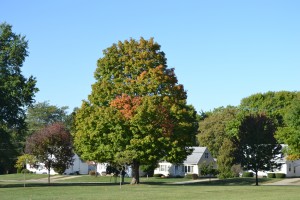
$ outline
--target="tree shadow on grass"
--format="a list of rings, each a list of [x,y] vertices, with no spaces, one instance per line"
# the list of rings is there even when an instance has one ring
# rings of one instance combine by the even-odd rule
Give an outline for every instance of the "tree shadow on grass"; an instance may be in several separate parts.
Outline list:
[[[255,178],[231,178],[233,179],[212,180],[208,181],[210,180],[199,182],[190,182],[188,183],[184,181],[181,183],[179,178],[177,183],[174,182],[158,180],[144,181],[141,182],[140,185],[155,185],[160,186],[158,185],[173,186],[179,186],[183,185],[192,186],[251,186],[255,185]],[[105,182],[76,182],[60,183],[56,182],[48,184],[49,183],[36,183],[28,182],[30,183],[26,183],[26,187],[44,187],[75,186],[117,186],[121,185],[119,183]],[[24,183],[21,182],[15,183],[0,182],[0,188],[13,188],[24,187]],[[262,178],[258,180],[260,185],[267,182],[271,180],[267,178]],[[129,185],[129,183],[123,183],[122,186],[127,185]]]
[[[72,186],[113,186],[120,185],[116,183],[96,182],[87,182],[85,183],[49,183],[51,184],[45,183],[27,183],[26,182],[25,187],[49,187]],[[0,181],[0,188],[15,188],[24,187],[24,183],[1,183]]]
[[[196,186],[250,186],[255,185],[255,178],[229,178],[231,179],[212,180],[203,181],[199,182],[194,181],[196,182],[190,181],[192,182],[184,182],[186,181],[174,183],[175,182],[166,182],[156,181],[158,182],[153,181],[149,182],[144,182],[140,184],[155,185],[160,185],[177,186],[181,185]],[[266,178],[263,178],[259,179],[259,185],[270,181],[270,179]]]

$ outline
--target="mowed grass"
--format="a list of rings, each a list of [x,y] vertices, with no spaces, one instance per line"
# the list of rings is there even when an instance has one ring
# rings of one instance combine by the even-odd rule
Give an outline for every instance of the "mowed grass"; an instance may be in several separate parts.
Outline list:
[[[12,174],[0,175],[0,181],[11,180],[21,181],[24,180],[24,174],[20,173],[16,174]],[[26,180],[37,179],[46,178],[49,176],[46,174],[25,174],[25,178]]]
[[[256,181],[251,178],[242,178],[203,182],[196,183],[185,185],[181,185],[171,184],[175,182],[185,181],[188,179],[173,178],[175,179],[149,178],[150,179],[142,178],[140,185],[132,185],[128,184],[131,179],[126,179],[127,184],[120,186],[118,183],[110,182],[110,177],[101,177],[79,176],[72,179],[58,181],[53,183],[49,186],[45,183],[28,183],[24,189],[22,181],[16,181],[7,185],[0,175],[0,200],[21,199],[37,199],[46,200],[53,199],[57,200],[74,199],[82,199],[86,200],[93,199],[151,199],[155,200],[160,199],[194,199],[209,200],[219,199],[241,200],[278,199],[282,200],[299,199],[300,186],[265,186],[267,185],[256,186],[252,184]],[[260,183],[264,183],[270,181],[270,179],[260,179]]]

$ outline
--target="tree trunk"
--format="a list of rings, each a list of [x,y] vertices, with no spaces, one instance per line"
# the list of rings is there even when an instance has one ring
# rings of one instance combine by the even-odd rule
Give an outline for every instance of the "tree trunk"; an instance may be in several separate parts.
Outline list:
[[[124,179],[125,175],[121,174],[121,183],[124,184]]]
[[[48,169],[48,183],[50,186],[50,166]]]
[[[132,179],[131,184],[139,184],[140,180],[139,182],[139,167],[140,163],[138,161],[134,160],[132,166]]]
[[[256,182],[256,186],[258,186],[258,171],[255,171]]]
[[[97,163],[95,163],[95,177],[99,176],[98,175],[97,168]]]

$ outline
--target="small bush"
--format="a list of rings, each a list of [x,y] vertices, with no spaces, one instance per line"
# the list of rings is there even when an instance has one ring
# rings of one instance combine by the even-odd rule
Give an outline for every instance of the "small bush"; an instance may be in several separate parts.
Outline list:
[[[236,165],[233,165],[231,168],[232,176],[235,177],[239,177],[241,172],[243,171],[242,168],[240,164]]]
[[[285,178],[286,176],[286,174],[282,173],[275,173],[275,177],[278,178]]]
[[[269,178],[275,178],[275,176],[276,178],[275,173],[268,173],[267,176]]]
[[[161,177],[165,175],[162,174],[154,174],[153,177]]]
[[[186,176],[186,178],[195,180],[198,179],[198,175],[196,174],[186,174],[185,178]]]
[[[22,169],[21,173],[25,173],[28,174],[32,172],[27,169]]]
[[[96,175],[96,172],[94,170],[90,170],[92,171],[89,171],[89,175],[94,176]]]
[[[17,169],[17,173],[21,173],[22,171],[22,169],[18,168]]]
[[[192,174],[192,179],[195,180],[199,178],[198,175],[199,174]]]
[[[243,172],[242,177],[253,177],[253,172]]]

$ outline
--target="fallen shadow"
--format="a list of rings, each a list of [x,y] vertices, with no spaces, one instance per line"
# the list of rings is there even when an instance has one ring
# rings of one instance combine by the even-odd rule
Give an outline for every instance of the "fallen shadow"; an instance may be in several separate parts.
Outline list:
[[[149,181],[143,181],[138,185],[155,185],[160,186],[158,185],[171,186],[254,186],[255,184],[255,179],[253,178],[233,178],[233,179],[211,180],[204,181],[198,182],[188,182],[190,183],[182,182],[176,182],[178,183],[170,182],[164,182],[160,180],[156,181],[155,180]],[[54,182],[49,184],[47,183],[37,183],[30,182],[26,183],[25,187],[44,187],[75,186],[119,186],[120,184],[119,183],[111,182],[64,182],[66,183],[58,182]],[[0,180],[0,188],[13,188],[24,187],[24,183],[20,182],[16,183],[11,183],[3,181],[1,182]],[[260,179],[259,180],[259,185],[262,185],[267,182],[271,180],[266,178],[262,178]],[[131,184],[127,182],[126,182],[121,185],[129,185]]]
[[[112,186],[119,185],[118,183],[100,182],[92,182],[78,183],[74,182],[70,183],[60,183],[54,182],[56,183],[49,183],[51,184],[45,183],[27,183],[26,182],[25,187],[49,187],[72,186]],[[13,188],[24,187],[24,183],[10,183],[0,182],[0,188]]]
[[[255,178],[229,178],[231,179],[226,179],[210,180],[198,182],[179,182],[175,183],[161,182],[153,182],[155,181],[148,182],[144,182],[140,184],[155,185],[159,185],[178,186],[182,185],[189,186],[255,186],[256,180],[255,182]],[[259,179],[259,185],[263,185],[265,183],[270,181],[270,179],[266,178],[263,178]]]

